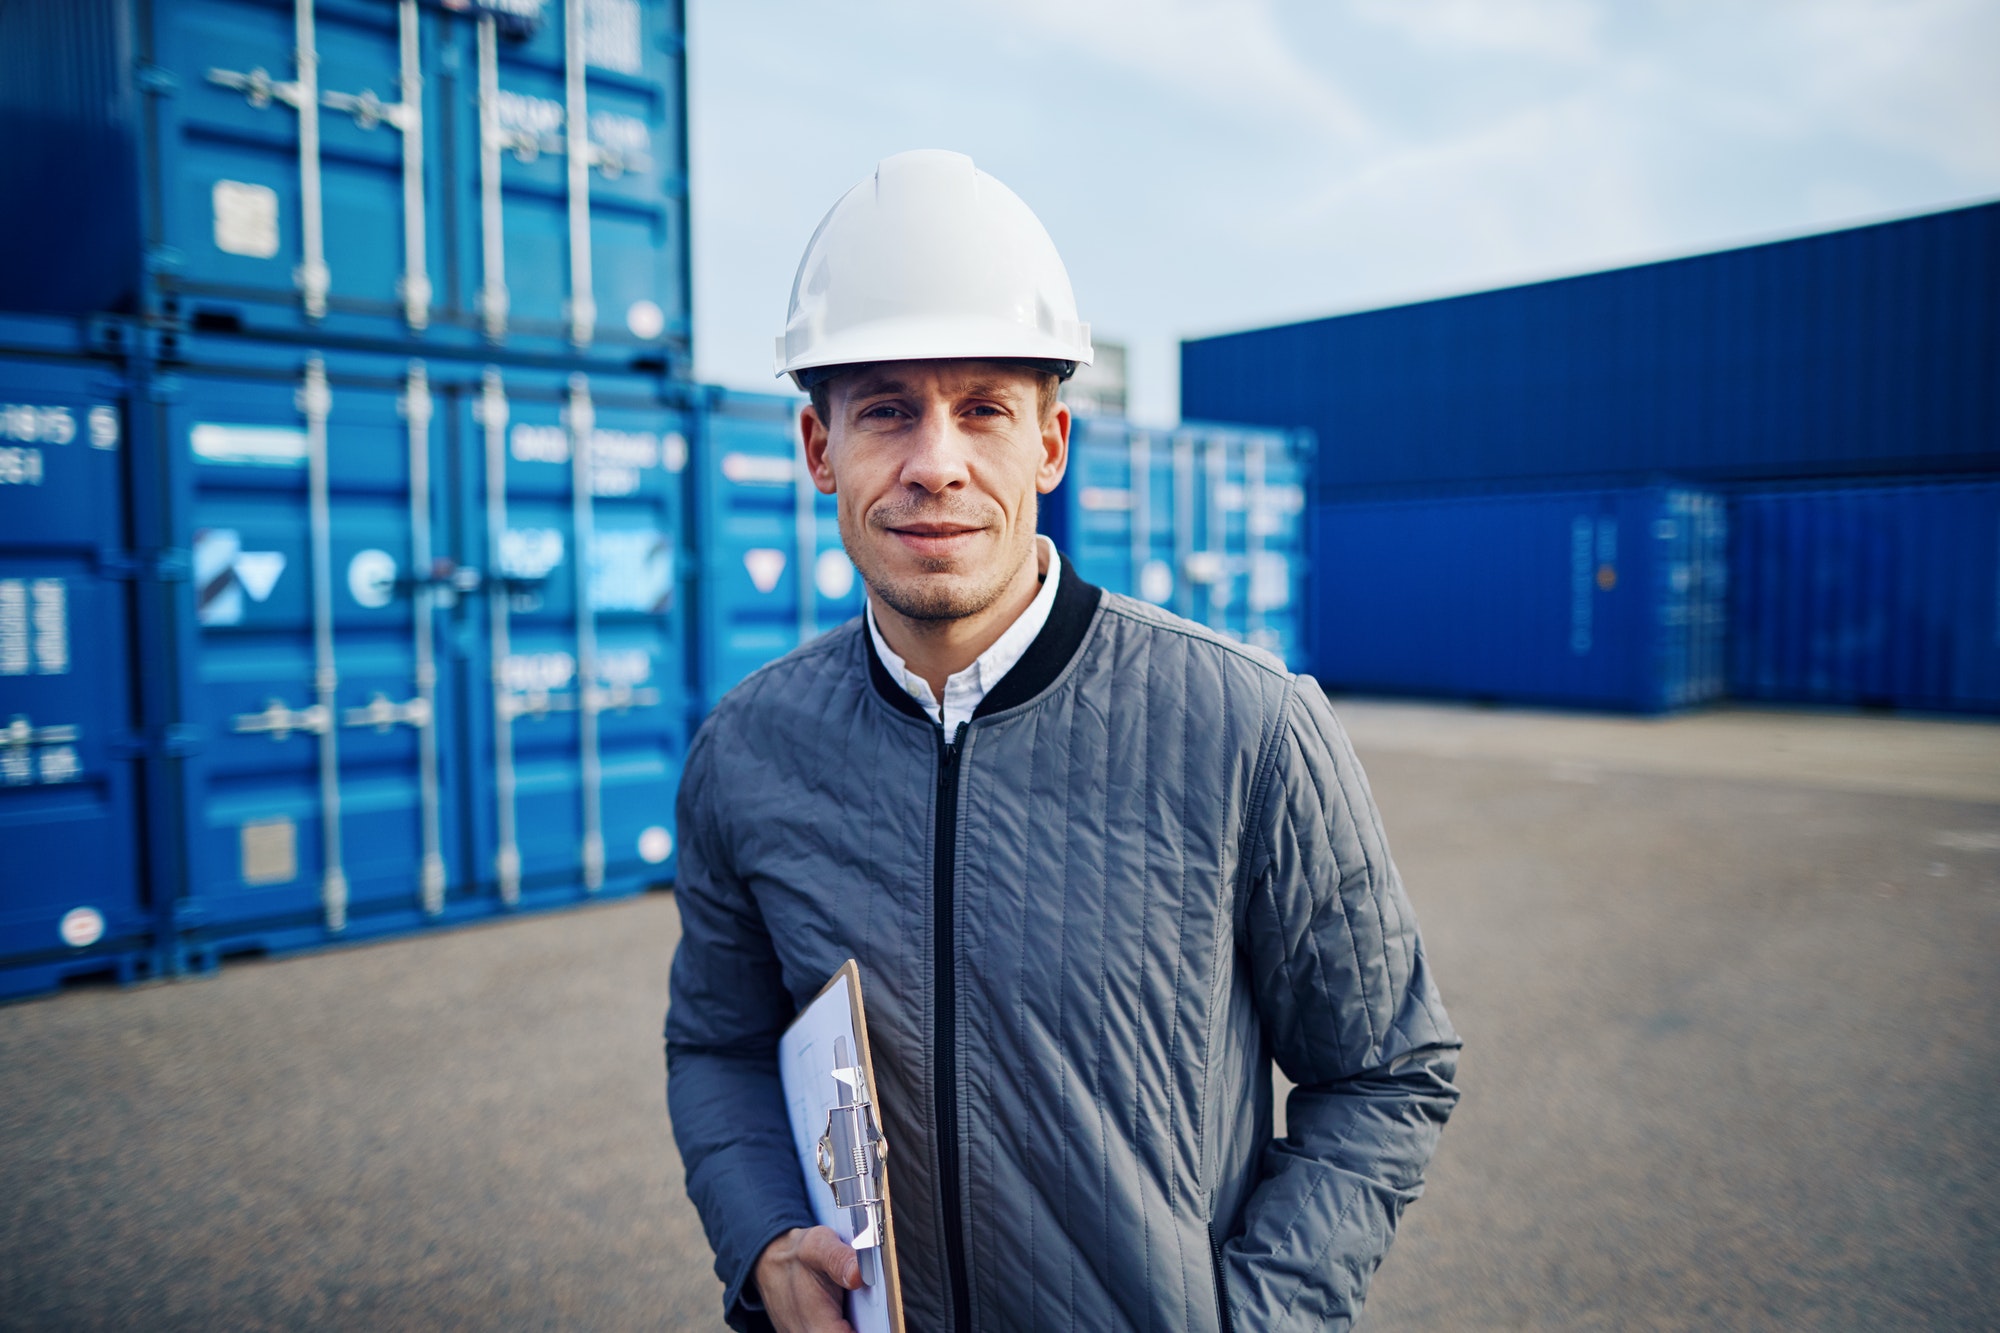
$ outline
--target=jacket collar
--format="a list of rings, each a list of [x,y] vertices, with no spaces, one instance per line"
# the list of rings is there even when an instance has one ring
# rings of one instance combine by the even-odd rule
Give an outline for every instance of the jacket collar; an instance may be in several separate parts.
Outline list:
[[[1054,603],[1044,627],[1021,658],[986,695],[972,716],[975,720],[1027,702],[1045,690],[1061,674],[1083,642],[1102,595],[1102,589],[1082,580],[1072,560],[1064,556]],[[864,625],[863,638],[870,680],[878,694],[896,710],[935,727],[937,723],[893,678],[881,660]]]

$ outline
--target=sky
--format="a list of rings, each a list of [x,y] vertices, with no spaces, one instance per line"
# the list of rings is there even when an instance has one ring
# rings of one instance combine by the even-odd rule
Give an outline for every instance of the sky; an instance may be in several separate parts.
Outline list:
[[[1178,340],[1798,235],[2000,197],[2000,0],[939,0],[688,0],[696,374],[735,387],[778,392],[770,357],[801,250],[824,211],[886,155],[921,146],[963,151],[1030,203],[1054,237],[1093,335],[1129,346],[1132,416],[1155,423],[1178,417]]]

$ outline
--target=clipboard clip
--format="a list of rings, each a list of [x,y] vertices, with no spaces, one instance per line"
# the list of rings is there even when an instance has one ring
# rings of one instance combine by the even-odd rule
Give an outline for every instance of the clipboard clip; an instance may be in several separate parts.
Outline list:
[[[885,1233],[882,1171],[888,1147],[876,1122],[863,1068],[852,1062],[846,1037],[835,1037],[833,1078],[837,1086],[837,1103],[829,1109],[827,1129],[818,1142],[818,1171],[833,1193],[836,1206],[848,1209],[853,1231],[852,1248],[863,1252],[881,1247]],[[873,1266],[863,1254],[863,1273],[866,1280]]]

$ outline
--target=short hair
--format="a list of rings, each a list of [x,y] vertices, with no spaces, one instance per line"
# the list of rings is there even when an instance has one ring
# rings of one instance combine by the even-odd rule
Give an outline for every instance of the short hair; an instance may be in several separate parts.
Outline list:
[[[1057,405],[1061,379],[1039,362],[1024,362],[998,358],[967,358],[1032,375],[1036,379],[1038,420],[1047,421]],[[830,426],[831,389],[840,381],[864,367],[857,365],[815,381],[808,391],[813,408],[822,424]]]

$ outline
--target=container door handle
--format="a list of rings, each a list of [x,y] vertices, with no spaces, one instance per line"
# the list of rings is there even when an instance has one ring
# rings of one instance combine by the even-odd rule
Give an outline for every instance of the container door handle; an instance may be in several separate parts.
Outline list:
[[[294,734],[320,735],[327,731],[327,712],[317,704],[293,711],[279,698],[268,699],[266,708],[257,712],[236,714],[233,719],[234,731],[241,734],[267,734],[275,741],[282,741]]]
[[[590,554],[594,545],[594,513],[592,504],[594,407],[587,375],[570,376],[565,421],[570,436],[572,475],[573,568],[575,599],[582,829],[582,866],[585,891],[595,893],[603,883],[605,853],[601,817],[601,767],[597,702],[598,670]],[[570,0],[572,14],[578,9],[577,0]]]
[[[592,157],[588,135],[584,25],[585,0],[565,0],[565,99],[570,277],[568,312],[571,344],[581,349],[589,346],[597,320],[593,289],[589,194]]]
[[[494,577],[486,580],[494,710],[494,763],[496,806],[496,843],[495,866],[501,902],[510,907],[519,902],[521,863],[516,822],[516,777],[512,725],[519,703],[505,675],[510,653],[510,591],[507,578]],[[505,433],[509,412],[500,371],[490,366],[484,372],[475,414],[484,434],[488,563],[498,574],[507,526]],[[482,83],[488,70],[493,21],[490,16],[480,20]]]

